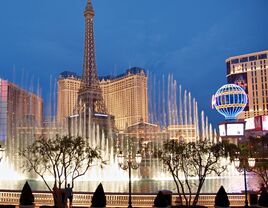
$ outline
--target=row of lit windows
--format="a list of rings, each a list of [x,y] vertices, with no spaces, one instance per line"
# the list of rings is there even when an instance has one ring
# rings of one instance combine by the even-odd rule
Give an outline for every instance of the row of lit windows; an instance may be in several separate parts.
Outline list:
[[[120,91],[135,87],[141,87],[141,84],[144,86],[146,86],[146,84],[142,83],[141,83],[137,84],[132,82],[129,82],[125,84],[115,84],[107,86],[106,87],[103,83],[101,86],[101,88],[103,88],[108,91],[111,92],[116,91]]]
[[[253,108],[254,112],[254,116],[255,114],[259,115],[260,111],[259,113],[260,109],[258,105],[254,105]],[[261,108],[265,110],[263,111],[267,111],[268,107],[268,102],[267,104],[263,104],[263,108]]]
[[[258,60],[263,59],[267,59],[267,54],[264,53],[264,54],[255,55],[247,57],[243,57],[239,59],[237,58],[238,59],[233,59],[231,60],[231,64],[243,63],[245,62],[254,61],[260,59]]]
[[[243,64],[242,64],[238,66],[237,65],[233,65],[232,67],[232,71],[233,73],[243,71],[241,72],[246,72],[247,70],[247,63]],[[262,60],[264,61],[260,61],[260,68],[262,69],[264,68],[265,70],[266,66],[266,60]],[[251,68],[250,66],[251,71],[256,70],[256,62],[251,62]],[[229,65],[226,67],[230,67]]]

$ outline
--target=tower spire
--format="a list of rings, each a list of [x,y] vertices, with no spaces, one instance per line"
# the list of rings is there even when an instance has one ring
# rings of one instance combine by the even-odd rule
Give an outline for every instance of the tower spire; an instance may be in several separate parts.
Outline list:
[[[86,15],[91,13],[92,16],[94,16],[94,10],[92,5],[91,0],[88,0],[87,3],[84,14],[86,17]]]

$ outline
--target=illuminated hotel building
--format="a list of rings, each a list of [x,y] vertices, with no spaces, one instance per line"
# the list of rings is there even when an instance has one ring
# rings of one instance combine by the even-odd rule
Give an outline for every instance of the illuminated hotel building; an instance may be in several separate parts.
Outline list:
[[[115,116],[115,124],[118,130],[124,130],[128,126],[138,122],[142,119],[144,122],[148,122],[148,107],[147,84],[147,76],[144,69],[135,67],[130,69],[129,69],[123,74],[116,76],[107,76],[99,77],[102,94],[108,113]],[[75,114],[74,110],[76,105],[81,80],[78,76],[73,73],[65,72],[60,75],[58,82],[58,108],[57,117],[60,122],[64,121],[66,117]]]
[[[29,92],[6,80],[0,79],[0,143],[4,145],[6,149],[6,156],[12,160],[10,161],[15,161],[17,156],[16,154],[22,141],[17,137],[18,129],[25,125],[30,119],[36,127],[41,128],[42,124],[43,101],[41,97],[33,93]]]
[[[81,80],[79,76],[72,72],[69,72],[65,71],[60,74],[58,81],[58,96],[57,115],[57,119],[58,123],[63,124],[66,122],[66,118],[69,116],[74,114],[74,110],[76,106],[77,102],[77,94],[80,88]]]
[[[264,51],[242,55],[226,58],[227,70],[227,77],[228,83],[234,83],[240,86],[245,90],[248,95],[248,105],[243,112],[238,115],[238,119],[243,119],[261,115],[268,115],[268,65],[267,67],[268,61],[268,50]]]
[[[148,106],[147,83],[147,76],[144,69],[136,67],[127,70],[126,73],[119,75],[115,77],[108,76],[104,77],[100,77],[100,84],[103,94],[104,101],[109,113],[115,116],[115,121],[116,127],[120,130],[124,130],[128,125],[132,125],[139,122],[141,119],[145,122],[148,122]]]

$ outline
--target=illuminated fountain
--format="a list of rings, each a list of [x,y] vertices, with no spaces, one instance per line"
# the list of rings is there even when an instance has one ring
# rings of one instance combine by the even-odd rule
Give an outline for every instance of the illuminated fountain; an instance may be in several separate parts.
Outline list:
[[[183,91],[181,85],[178,86],[172,75],[169,75],[167,81],[162,77],[162,83],[153,82],[149,83],[149,93],[150,122],[161,126],[161,131],[170,133],[170,137],[174,139],[182,139],[186,141],[196,141],[208,138],[213,142],[218,142],[216,132],[208,122],[208,117],[206,117],[203,111],[198,112],[198,105],[196,99],[192,97],[191,92]],[[20,142],[20,148],[24,148],[35,140],[38,134],[45,133],[48,138],[53,138],[56,134],[65,135],[69,132],[71,136],[80,136],[86,139],[87,143],[91,146],[100,148],[103,159],[107,161],[107,165],[102,168],[104,169],[94,167],[83,177],[79,178],[80,181],[128,181],[128,173],[119,168],[116,155],[119,147],[122,149],[122,141],[118,141],[107,137],[104,131],[100,129],[99,125],[93,123],[90,119],[91,116],[86,116],[86,112],[91,112],[89,108],[79,114],[75,112],[69,129],[58,126],[53,118],[51,113],[41,132],[41,128],[35,125],[34,117],[30,116],[26,116],[20,123],[16,137]],[[168,137],[163,138],[151,143],[148,155],[143,155],[143,161],[140,169],[133,172],[133,180],[147,179],[159,181],[168,180],[172,181],[171,177],[164,167],[161,161],[154,157],[155,156],[149,152],[161,148],[162,144]],[[0,166],[6,171],[10,170],[5,174],[10,176],[10,172],[16,164],[22,160],[14,161],[7,157]],[[237,171],[233,166],[229,166],[227,171],[223,176],[230,176],[237,175]],[[13,171],[12,179],[21,180],[24,176],[17,169],[17,173]],[[51,102],[48,107],[48,112],[53,112],[55,107],[51,98]],[[88,125],[89,131],[85,131],[81,124]],[[142,146],[136,144],[136,150],[142,150]],[[142,175],[146,169],[146,176]],[[212,176],[209,178],[216,178],[216,176]],[[227,160],[222,163],[230,162]],[[148,79],[152,81],[156,79]],[[165,99],[158,99],[161,97]]]
[[[164,76],[162,76],[162,80],[155,77],[155,75],[151,75],[149,81],[152,83],[149,83],[149,102],[150,122],[155,123],[159,125],[163,128],[169,129],[171,133],[171,138],[177,139],[181,139],[187,142],[192,142],[200,140],[208,139],[212,142],[216,142],[217,138],[216,129],[212,130],[212,125],[208,123],[208,118],[202,110],[200,115],[198,109],[198,104],[195,98],[192,97],[191,93],[186,90],[183,91],[181,85],[178,86],[177,81],[173,79],[173,75],[168,75],[167,82]],[[199,121],[201,116],[201,122]]]
[[[150,122],[159,124],[162,128],[170,132],[170,139],[176,139],[188,142],[194,142],[207,139],[214,144],[222,139],[217,136],[216,129],[213,130],[208,118],[202,110],[199,114],[198,108],[198,104],[195,98],[192,97],[191,93],[186,90],[182,91],[182,86],[177,84],[177,80],[174,80],[173,75],[168,75],[167,81],[163,75],[161,79],[157,79],[155,75],[151,75],[149,82],[149,94]],[[165,171],[162,163],[157,160],[155,163],[151,163],[150,165],[154,174],[151,178],[158,180],[172,180],[171,175]],[[222,159],[222,164],[227,165],[227,170],[220,177],[238,176],[239,174],[233,164],[230,164],[229,158],[225,159]],[[162,146],[164,141],[162,140],[155,143],[156,147],[152,147],[157,149]],[[220,178],[216,175],[212,175],[208,178]]]
[[[117,180],[127,180],[127,174],[119,168],[117,160],[115,148],[116,144],[114,138],[109,137],[109,134],[106,134],[103,129],[100,129],[99,125],[93,123],[91,119],[91,115],[86,116],[87,113],[91,113],[90,109],[85,109],[79,114],[75,114],[71,120],[70,129],[65,131],[64,136],[69,130],[70,136],[74,137],[79,136],[85,138],[86,143],[90,145],[90,146],[94,148],[98,147],[100,149],[102,158],[108,163],[103,168],[99,167],[94,167],[94,171],[91,171],[83,177],[82,176],[80,180],[106,181]],[[89,125],[86,129],[83,125]]]

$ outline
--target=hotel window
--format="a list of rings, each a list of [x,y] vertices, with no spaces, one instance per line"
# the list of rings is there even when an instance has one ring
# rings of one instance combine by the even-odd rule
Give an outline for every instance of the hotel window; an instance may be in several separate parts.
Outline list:
[[[252,61],[257,60],[257,56],[250,56],[249,59],[249,61]]]
[[[258,59],[267,59],[267,54],[260,54],[259,56],[258,54]]]
[[[232,65],[233,64],[235,64],[239,63],[239,59],[235,59],[231,60]]]
[[[248,57],[242,57],[244,58],[240,58],[240,63],[243,63],[248,61]]]

